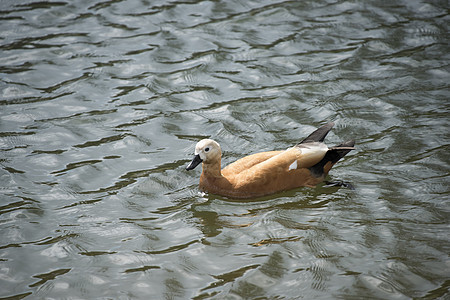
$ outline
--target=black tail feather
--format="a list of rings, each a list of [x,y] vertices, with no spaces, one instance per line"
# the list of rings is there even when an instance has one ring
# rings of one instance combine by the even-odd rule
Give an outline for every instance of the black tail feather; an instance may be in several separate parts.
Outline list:
[[[355,150],[354,146],[355,142],[354,140],[350,140],[334,147],[330,148],[324,158],[326,158],[328,154],[329,156],[328,162],[329,161],[333,162],[331,163],[336,163],[337,161],[343,157],[352,150]]]
[[[325,137],[332,128],[334,126],[334,122],[330,122],[322,126],[309,135],[309,136],[299,143],[299,144],[311,142],[323,142]]]
[[[333,163],[334,164],[342,158],[354,148],[355,141],[354,140],[350,140],[339,145],[331,148],[328,151],[320,162],[310,168],[311,173],[315,176],[319,177],[323,175],[324,173],[324,166],[329,162]]]

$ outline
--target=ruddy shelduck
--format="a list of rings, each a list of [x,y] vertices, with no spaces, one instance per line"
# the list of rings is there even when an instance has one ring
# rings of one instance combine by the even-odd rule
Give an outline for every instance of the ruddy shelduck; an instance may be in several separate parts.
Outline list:
[[[322,182],[334,164],[354,148],[354,141],[350,140],[337,146],[329,148],[322,141],[334,125],[331,121],[319,128],[298,144],[283,151],[272,151],[253,154],[240,159],[230,164],[221,170],[221,158],[222,154],[220,145],[212,139],[203,139],[196,144],[194,157],[185,170],[192,170],[202,162],[202,172],[199,185],[201,191],[233,198],[254,198],[300,187],[313,187]]]

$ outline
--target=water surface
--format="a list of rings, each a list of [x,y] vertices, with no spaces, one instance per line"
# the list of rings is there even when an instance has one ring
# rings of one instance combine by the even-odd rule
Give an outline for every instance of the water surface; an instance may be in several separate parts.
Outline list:
[[[1,1],[0,6],[0,259],[0,298],[14,299],[435,299],[448,298],[450,285],[449,198],[449,20],[448,1],[123,1]],[[197,141],[208,136],[220,142],[224,153],[223,165],[254,152],[288,148],[331,119],[337,125],[326,139],[330,145],[354,138],[358,147],[332,169],[329,179],[351,182],[356,190],[332,187],[302,188],[251,201],[235,201],[198,192],[199,170],[185,172]]]

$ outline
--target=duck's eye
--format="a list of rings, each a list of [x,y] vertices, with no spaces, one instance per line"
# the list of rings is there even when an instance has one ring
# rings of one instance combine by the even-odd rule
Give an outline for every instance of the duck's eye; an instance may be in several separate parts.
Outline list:
[[[209,152],[210,148],[208,147],[207,146],[204,150],[205,152]]]

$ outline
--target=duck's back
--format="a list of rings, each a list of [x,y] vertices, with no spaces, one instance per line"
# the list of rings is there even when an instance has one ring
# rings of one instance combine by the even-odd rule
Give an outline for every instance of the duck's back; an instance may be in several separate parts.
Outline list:
[[[240,159],[232,163],[227,166],[222,170],[222,174],[225,176],[237,175],[251,168],[256,165],[261,163],[284,151],[269,151],[267,152],[262,152],[250,155]]]

